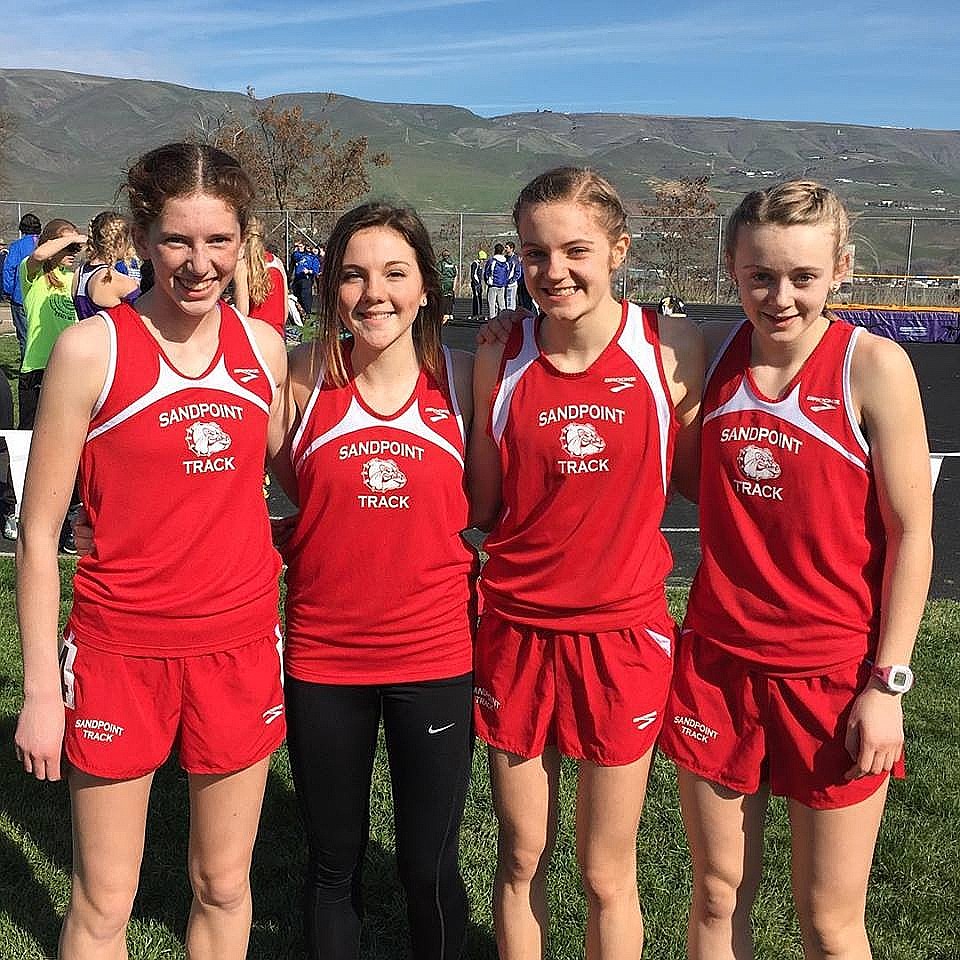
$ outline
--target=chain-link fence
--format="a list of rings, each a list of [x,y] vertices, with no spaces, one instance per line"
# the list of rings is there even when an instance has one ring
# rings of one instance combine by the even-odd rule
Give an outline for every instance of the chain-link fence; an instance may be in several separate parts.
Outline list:
[[[852,271],[840,291],[839,300],[849,303],[920,306],[960,306],[960,219],[892,216],[858,216],[851,229]],[[652,302],[669,292],[690,302],[735,303],[736,295],[723,264],[724,217],[629,217],[632,242],[627,262],[613,281],[616,295]],[[446,249],[458,265],[457,295],[470,296],[470,264],[480,249],[492,254],[495,244],[518,239],[509,213],[421,213],[438,254]],[[322,245],[337,217],[337,212],[314,210],[262,210],[257,212],[265,226],[266,244],[287,262],[294,242]],[[74,221],[82,230],[93,216],[110,204],[55,204],[0,199],[0,238],[9,242],[17,237],[16,226],[23,213],[34,211],[43,222],[55,216]]]

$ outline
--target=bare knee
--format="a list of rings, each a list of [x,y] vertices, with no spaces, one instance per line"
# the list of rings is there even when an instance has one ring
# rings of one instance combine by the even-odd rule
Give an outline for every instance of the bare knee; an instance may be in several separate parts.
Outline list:
[[[693,902],[693,912],[699,922],[706,925],[729,924],[737,915],[749,913],[759,882],[759,874],[734,872],[730,873],[712,870],[708,870],[702,874],[694,877]]]
[[[806,894],[799,897],[795,891],[795,898],[800,926],[807,956],[819,960],[866,955],[867,938],[864,920],[864,908],[862,904],[844,902],[836,896]]]
[[[196,865],[191,870],[191,884],[196,901],[205,908],[230,912],[245,909],[250,897],[249,874],[248,865],[220,867],[213,868]]]
[[[591,904],[602,909],[607,906],[627,900],[637,900],[636,862],[632,857],[622,862],[613,862],[601,863],[580,861],[581,877],[585,895]]]
[[[131,913],[136,890],[122,884],[93,884],[75,878],[66,924],[96,942],[108,943],[123,938]]]
[[[501,836],[499,844],[498,873],[502,881],[509,884],[525,885],[530,883],[545,870],[546,863],[549,858],[549,852],[547,844],[529,837],[523,838],[516,835],[506,837]]]

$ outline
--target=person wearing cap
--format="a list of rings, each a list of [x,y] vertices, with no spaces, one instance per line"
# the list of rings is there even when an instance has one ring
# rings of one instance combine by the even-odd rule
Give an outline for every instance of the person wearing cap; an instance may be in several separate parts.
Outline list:
[[[24,307],[23,292],[18,270],[20,263],[32,254],[37,245],[41,227],[40,219],[32,212],[23,215],[19,223],[20,238],[11,244],[3,266],[3,292],[11,300],[11,312],[19,346],[21,361],[24,355],[26,332],[26,315]]]
[[[478,252],[476,258],[472,261],[470,271],[470,280],[472,296],[471,320],[478,321],[482,320],[484,313],[483,309],[485,301],[483,275],[488,255],[482,247]]]

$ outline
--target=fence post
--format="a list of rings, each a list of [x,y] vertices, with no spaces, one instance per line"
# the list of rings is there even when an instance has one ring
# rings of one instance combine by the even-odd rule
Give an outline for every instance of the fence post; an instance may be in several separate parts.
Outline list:
[[[914,239],[915,218],[911,217],[908,244],[905,273],[903,302],[904,306],[908,305],[908,293],[912,268],[912,255]]]
[[[463,214],[461,211],[458,216],[459,226],[458,249],[458,264],[457,287],[461,293],[463,289]]]
[[[723,227],[724,223],[722,214],[718,218],[718,238],[715,271],[715,304],[719,304],[719,296],[720,292],[723,238]]]

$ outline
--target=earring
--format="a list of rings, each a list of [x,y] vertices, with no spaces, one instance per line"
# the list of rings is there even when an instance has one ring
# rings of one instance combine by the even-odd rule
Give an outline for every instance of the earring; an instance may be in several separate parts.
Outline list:
[[[422,296],[420,303],[420,307],[426,307],[428,302],[426,296]]]

